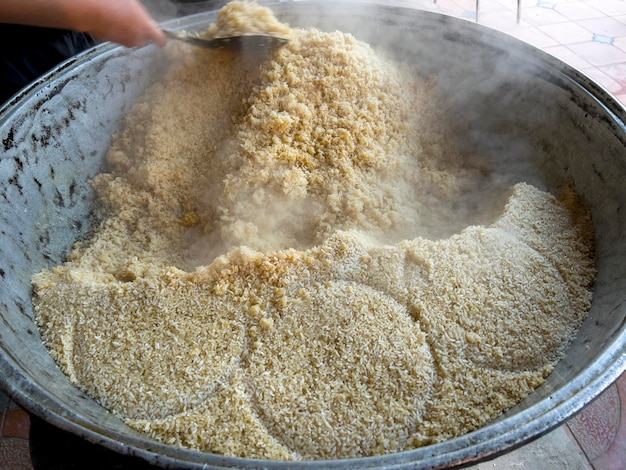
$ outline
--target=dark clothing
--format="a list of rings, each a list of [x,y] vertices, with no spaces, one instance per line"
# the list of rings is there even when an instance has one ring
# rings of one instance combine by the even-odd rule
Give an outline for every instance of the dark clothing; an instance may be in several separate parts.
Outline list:
[[[0,105],[24,87],[63,61],[95,45],[96,41],[87,34],[65,30],[6,24],[0,24],[0,42],[2,46],[0,54]]]

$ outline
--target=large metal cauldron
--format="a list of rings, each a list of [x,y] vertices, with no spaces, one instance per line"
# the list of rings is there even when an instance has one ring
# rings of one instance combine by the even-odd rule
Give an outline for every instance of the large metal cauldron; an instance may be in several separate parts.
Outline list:
[[[597,281],[591,313],[569,351],[543,386],[509,412],[484,428],[441,444],[377,458],[326,462],[268,462],[229,458],[170,447],[143,437],[76,389],[56,367],[41,342],[33,318],[30,277],[35,271],[61,263],[73,244],[89,230],[93,195],[87,180],[103,169],[103,159],[118,123],[152,76],[160,72],[162,52],[153,46],[132,51],[106,44],[62,65],[18,95],[0,111],[0,338],[0,377],[3,387],[16,402],[54,425],[122,453],[138,455],[157,465],[188,468],[261,467],[270,468],[353,468],[357,467],[434,468],[464,465],[505,453],[553,429],[589,403],[626,369],[626,111],[616,100],[585,76],[548,55],[507,36],[472,23],[418,10],[377,5],[312,1],[271,5],[277,16],[291,24],[348,31],[373,44],[392,45],[400,57],[418,63],[424,75],[436,74],[440,90],[453,98],[455,109],[471,122],[467,140],[513,175],[512,180],[525,181],[553,191],[569,179],[592,205],[597,241]],[[167,26],[189,29],[205,27],[216,18],[214,12],[187,17]]]

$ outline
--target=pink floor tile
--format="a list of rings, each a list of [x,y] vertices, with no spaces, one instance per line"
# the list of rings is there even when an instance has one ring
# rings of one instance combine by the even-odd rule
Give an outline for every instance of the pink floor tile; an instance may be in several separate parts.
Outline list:
[[[6,411],[2,431],[2,437],[8,437],[28,439],[29,435],[29,416],[22,408]]]
[[[560,45],[557,41],[537,28],[532,26],[530,27],[524,27],[512,29],[506,32],[513,36],[534,46],[540,48],[550,47]]]
[[[603,67],[602,70],[605,74],[621,84],[622,88],[619,92],[626,92],[626,61],[625,63],[615,64]]]
[[[593,33],[606,36],[613,37],[626,36],[626,24],[623,23],[611,17],[604,17],[600,18],[596,18],[581,20],[577,21],[577,24]]]
[[[626,52],[626,36],[622,37],[614,38],[613,42],[613,46],[625,52]]]
[[[7,470],[32,470],[32,466],[30,458],[28,441],[22,439],[10,438],[0,438],[0,469]]]
[[[537,26],[541,25],[561,23],[568,22],[567,18],[553,8],[547,8],[536,6],[535,7],[525,8],[523,9],[522,14],[523,19],[530,24]]]
[[[514,28],[518,28],[516,12],[509,10],[503,10],[487,12],[483,12],[481,8],[478,18],[478,20],[481,25],[487,26],[510,34]]]
[[[613,16],[622,15],[626,14],[626,3],[622,0],[597,0],[589,3],[593,3],[594,8],[599,10],[609,16]]]
[[[521,0],[522,9],[523,8],[529,8],[538,6],[539,0]],[[498,0],[501,1],[507,1],[505,0]],[[555,1],[551,3],[556,3]],[[512,0],[508,0],[510,1]]]
[[[463,11],[465,11],[465,8],[459,4],[457,0],[437,0],[435,3],[431,0],[422,0],[422,3],[420,4],[420,8],[430,9],[442,13],[455,16],[460,16]],[[414,5],[414,0],[405,0],[409,6]],[[471,6],[472,11],[474,10],[474,6]]]
[[[438,0],[432,4],[435,6],[435,10],[445,14],[460,17],[466,17],[468,13],[474,13],[476,10],[476,0]],[[430,3],[427,1],[427,9],[431,7]],[[413,0],[408,0],[409,5]]]
[[[620,398],[618,394],[616,385],[612,385],[592,403],[566,424],[589,460],[593,461],[604,454],[612,445],[617,435],[620,424]]]
[[[593,6],[595,2],[588,2],[579,1],[573,2],[560,3],[555,5],[555,10],[570,20],[580,20],[601,17],[605,15]]]
[[[623,93],[623,88],[622,84],[609,76],[601,70],[596,67],[589,68],[584,68],[580,70],[590,78],[603,87],[610,93],[614,95],[621,93]]]
[[[618,48],[609,44],[593,41],[568,45],[571,50],[595,66],[604,66],[619,63],[626,62],[626,53]]]
[[[626,373],[620,379],[577,416],[568,422],[568,426],[588,458],[595,470],[623,470],[626,466],[626,417],[624,413],[626,409]]]
[[[476,10],[476,4],[477,4],[476,0],[455,0],[456,3],[462,8],[467,11],[472,11],[472,12]]]
[[[479,10],[481,14],[486,13],[497,12],[505,10],[512,10],[506,7],[508,6],[496,0],[483,0],[479,2]],[[516,5],[516,0],[509,0],[504,3],[509,3],[512,5]]]
[[[619,428],[613,441],[606,451],[597,457],[592,462],[595,470],[623,470],[626,466],[626,373],[616,382],[615,387],[621,403],[621,408],[618,412]]]
[[[568,23],[561,23],[538,26],[538,29],[555,39],[558,43],[564,45],[584,42],[593,40],[593,33],[582,27],[574,23]]]
[[[564,62],[573,67],[577,69],[583,69],[592,67],[591,64],[584,59],[577,55],[567,47],[562,45],[544,48],[544,51],[549,53]]]
[[[461,17],[464,11],[458,4],[451,0],[439,0],[437,4],[437,9],[434,11],[438,11],[440,13],[455,17]]]

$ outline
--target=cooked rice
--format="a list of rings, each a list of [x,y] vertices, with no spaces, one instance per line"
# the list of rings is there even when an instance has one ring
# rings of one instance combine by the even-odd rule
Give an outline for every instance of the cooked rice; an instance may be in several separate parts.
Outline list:
[[[133,427],[165,443],[221,454],[269,459],[325,459],[377,455],[442,441],[478,428],[523,399],[549,375],[589,309],[594,272],[591,217],[572,192],[564,203],[527,183],[501,188],[485,160],[469,154],[454,142],[461,130],[449,116],[432,80],[421,78],[414,64],[398,63],[349,34],[281,27],[291,41],[279,50],[254,59],[232,51],[208,51],[177,44],[168,45],[173,64],[163,79],[152,86],[130,112],[109,153],[110,171],[94,179],[103,220],[88,241],[78,243],[65,264],[34,276],[36,314],[44,342],[70,380]],[[222,13],[235,15],[258,6],[234,1]],[[264,9],[264,22],[276,20]]]

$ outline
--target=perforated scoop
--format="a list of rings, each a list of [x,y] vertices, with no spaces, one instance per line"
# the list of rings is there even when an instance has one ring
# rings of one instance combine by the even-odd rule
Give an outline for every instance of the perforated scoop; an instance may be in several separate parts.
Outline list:
[[[245,34],[227,37],[220,37],[208,39],[195,36],[185,32],[179,32],[168,30],[162,30],[169,38],[197,46],[213,49],[236,48],[245,48],[270,49],[279,47],[287,43],[288,39],[282,37],[266,34]]]

